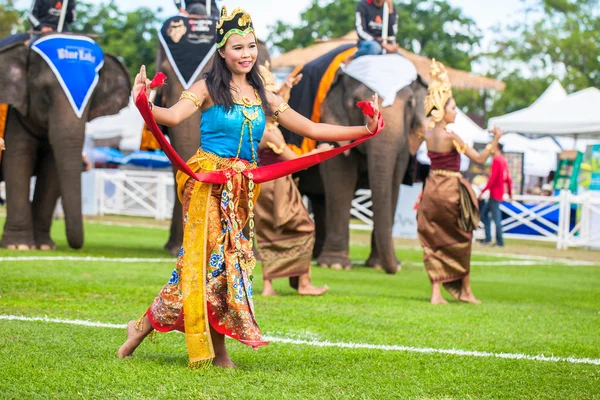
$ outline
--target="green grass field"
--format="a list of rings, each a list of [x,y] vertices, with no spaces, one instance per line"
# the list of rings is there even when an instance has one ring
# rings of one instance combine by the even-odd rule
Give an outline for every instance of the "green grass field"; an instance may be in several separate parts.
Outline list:
[[[175,261],[155,262],[11,259],[33,257],[112,257],[167,258],[162,248],[167,230],[86,224],[86,247],[80,251],[69,250],[65,244],[62,222],[56,221],[54,232],[60,250],[49,253],[0,251],[0,317],[0,362],[0,399],[60,398],[109,399],[490,399],[600,399],[600,266],[526,262],[490,255],[473,257],[472,280],[475,294],[485,303],[481,306],[453,303],[442,307],[428,304],[430,286],[417,249],[398,249],[398,255],[405,263],[402,272],[392,277],[360,266],[348,272],[312,268],[315,285],[329,284],[329,292],[321,298],[300,298],[281,279],[274,283],[281,296],[269,299],[254,295],[258,319],[265,335],[274,339],[270,345],[255,351],[231,340],[227,344],[239,370],[189,370],[183,334],[161,334],[156,344],[145,342],[131,359],[119,360],[115,353],[125,338],[125,329],[49,322],[6,320],[6,316],[43,317],[121,325],[140,316],[169,277]],[[492,355],[501,353],[514,355],[572,357],[571,362],[497,358]],[[363,261],[369,249],[357,244],[352,246],[352,259]],[[457,354],[415,352],[423,348],[457,350]],[[260,268],[256,268],[254,293],[261,293]],[[489,352],[488,356],[473,356],[459,351]],[[365,344],[395,346],[390,348],[364,348]],[[329,347],[315,346],[330,341]],[[284,338],[298,341],[285,343]]]

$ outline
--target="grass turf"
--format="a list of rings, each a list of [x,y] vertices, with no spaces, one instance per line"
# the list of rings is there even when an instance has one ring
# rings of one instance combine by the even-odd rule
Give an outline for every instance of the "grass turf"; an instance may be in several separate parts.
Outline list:
[[[451,399],[491,398],[580,399],[600,398],[600,366],[592,365],[474,357],[272,343],[256,352],[234,341],[227,341],[231,356],[240,368],[235,371],[186,369],[187,357],[183,334],[160,335],[157,344],[143,343],[133,359],[119,360],[114,354],[124,339],[124,329],[99,328],[36,322],[0,321],[0,398],[128,398],[274,399],[339,398],[374,399],[388,398]],[[552,264],[531,266],[473,266],[472,271],[473,290],[485,302],[481,307],[455,303],[445,306],[432,306],[427,303],[430,288],[418,250],[398,249],[399,258],[406,261],[402,272],[395,276],[361,267],[346,272],[312,268],[315,285],[329,284],[331,290],[322,298],[297,297],[284,279],[273,282],[282,296],[275,298],[254,297],[258,320],[266,335],[278,338],[439,348],[600,359],[600,267]],[[63,261],[0,261],[0,315],[43,316],[121,324],[142,314],[171,273],[174,263]],[[162,248],[167,232],[163,229],[86,224],[87,244],[82,251],[69,250],[65,243],[62,223],[57,222],[54,231],[60,249],[53,253],[0,251],[0,257],[27,256],[167,257]],[[352,259],[364,260],[369,253],[365,245],[352,246]],[[474,261],[499,260],[490,256],[476,256]],[[255,293],[260,293],[262,283],[256,278]],[[258,267],[254,276],[262,276]]]

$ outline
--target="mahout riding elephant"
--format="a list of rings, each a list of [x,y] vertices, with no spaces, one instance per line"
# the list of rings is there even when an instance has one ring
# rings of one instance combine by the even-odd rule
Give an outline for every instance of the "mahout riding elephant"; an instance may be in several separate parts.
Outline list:
[[[84,243],[81,184],[82,158],[86,122],[101,116],[116,114],[128,104],[131,89],[130,78],[126,69],[118,59],[104,53],[104,64],[99,73],[99,80],[81,116],[76,115],[59,81],[45,60],[37,53],[24,44],[19,43],[0,49],[0,103],[10,104],[5,135],[6,147],[2,161],[3,174],[6,184],[7,217],[0,246],[5,248],[28,249],[32,248],[53,249],[55,245],[50,236],[52,217],[58,198],[61,197],[65,216],[66,234],[70,248],[81,248]],[[30,190],[30,177],[37,176],[33,202],[29,202]]]
[[[395,255],[392,234],[394,218],[400,187],[408,167],[410,155],[416,153],[419,135],[425,131],[426,123],[423,102],[427,92],[427,86],[419,76],[413,83],[398,92],[393,105],[381,109],[386,125],[383,131],[376,137],[351,150],[348,155],[340,155],[321,164],[319,168],[325,200],[325,220],[316,221],[317,225],[324,226],[325,236],[323,246],[318,257],[319,264],[337,269],[344,267],[349,268],[351,264],[349,257],[349,229],[351,204],[357,185],[368,181],[368,186],[372,192],[373,230],[371,244],[371,254],[366,262],[368,266],[381,267],[388,273],[396,273],[400,265]],[[360,110],[356,106],[356,102],[371,97],[373,93],[368,87],[348,75],[339,72],[322,105],[322,122],[346,125],[355,125],[364,123],[364,118]],[[302,189],[310,185],[309,197],[319,198],[314,188],[321,186],[312,182],[303,183],[301,177],[300,185]],[[312,179],[319,179],[312,170]],[[315,216],[322,214],[315,210]]]
[[[199,128],[201,113],[197,112],[191,117],[177,125],[169,128],[167,133],[173,147],[183,160],[187,160],[195,154],[200,145],[200,135]],[[163,72],[167,77],[168,85],[162,88],[163,104],[166,107],[170,107],[179,101],[181,93],[185,90],[178,78],[176,73],[164,51],[163,47],[159,45],[157,61],[157,70]],[[182,208],[179,202],[175,201],[172,217],[169,238],[164,247],[173,255],[177,255],[180,249],[183,239],[183,231]],[[257,62],[261,65],[270,60],[270,56],[267,48],[264,42],[259,41],[258,45],[259,53]],[[212,57],[198,76],[197,80],[202,79],[212,66]],[[215,53],[214,57],[219,55]]]

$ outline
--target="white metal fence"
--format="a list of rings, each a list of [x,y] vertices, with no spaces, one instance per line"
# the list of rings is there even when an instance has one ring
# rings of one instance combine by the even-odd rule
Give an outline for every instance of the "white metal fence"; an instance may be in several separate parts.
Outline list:
[[[171,218],[174,201],[173,174],[169,172],[161,172],[129,170],[96,170],[94,175],[96,208],[96,215],[112,214],[138,216],[151,216],[158,220]]]
[[[600,248],[600,194],[596,192],[589,192],[583,195],[575,195],[566,190],[554,197],[538,196],[515,196],[513,203],[501,205],[501,209],[507,217],[503,219],[502,226],[506,238],[553,242],[560,250],[572,247],[587,247]],[[84,179],[84,202],[88,197],[87,213],[97,215],[112,214],[142,216],[149,216],[159,220],[170,218],[174,201],[173,176],[171,172],[164,172],[128,170],[107,170],[97,169],[87,178],[94,183],[86,185]],[[352,203],[351,214],[353,219],[350,225],[352,229],[373,230],[371,192],[365,189],[357,191]],[[416,201],[418,190],[408,190],[403,188],[395,222],[414,219],[414,212],[411,207]],[[415,231],[412,237],[416,237],[416,224],[410,224],[409,230]],[[476,237],[483,235],[481,230],[476,233]],[[406,235],[407,230],[404,226],[403,234]],[[85,190],[94,192],[86,195]]]

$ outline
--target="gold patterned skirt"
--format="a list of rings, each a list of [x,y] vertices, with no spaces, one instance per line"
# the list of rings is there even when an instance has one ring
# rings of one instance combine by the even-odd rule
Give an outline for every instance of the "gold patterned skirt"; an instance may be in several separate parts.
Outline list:
[[[477,199],[469,183],[459,173],[445,174],[431,173],[427,179],[417,214],[418,236],[424,252],[424,263],[431,282],[436,283],[443,283],[445,287],[454,298],[458,298],[462,287],[461,280],[470,274],[470,267],[472,243],[472,227],[473,221],[478,221]]]
[[[264,279],[271,279],[287,277],[296,277],[309,273],[314,241],[314,223],[302,201],[302,197],[291,176],[287,176],[279,179],[261,184],[260,200],[256,204],[255,212],[257,247],[257,252],[262,264],[263,275]]]
[[[177,178],[179,193],[183,205],[184,221],[184,240],[172,276],[148,309],[147,314],[156,330],[162,332],[177,330],[185,332],[191,366],[200,365],[213,359],[214,355],[209,326],[219,333],[224,334],[254,348],[267,344],[261,337],[261,332],[255,317],[252,296],[253,269],[255,262],[252,245],[241,232],[249,217],[249,200],[258,198],[259,186],[253,186],[245,176],[240,173],[233,175],[227,184],[218,185],[199,182],[179,172]],[[227,169],[232,160],[218,158],[214,155],[200,152],[187,162],[194,172],[207,172]]]

